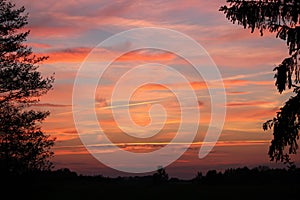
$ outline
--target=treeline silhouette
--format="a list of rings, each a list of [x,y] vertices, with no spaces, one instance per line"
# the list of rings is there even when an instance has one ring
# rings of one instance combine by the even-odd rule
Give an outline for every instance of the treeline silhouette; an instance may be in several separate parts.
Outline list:
[[[250,183],[248,184],[256,183],[260,184],[267,183],[280,183],[284,182],[300,184],[300,169],[295,166],[287,168],[270,168],[266,166],[259,166],[251,169],[245,166],[241,168],[229,168],[223,171],[211,170],[207,171],[205,175],[201,172],[197,173],[193,179],[180,179],[175,177],[169,178],[169,176],[164,168],[158,169],[153,175],[139,176],[125,176],[111,177],[100,175],[85,175],[79,174],[67,168],[49,171],[35,171],[20,175],[2,175],[2,180],[26,180],[29,184],[31,181],[44,180],[69,180],[73,181],[82,180],[97,182],[118,183],[149,183],[156,184],[179,183],[215,184],[241,184]]]
[[[230,168],[223,171],[210,170],[204,174],[199,172],[192,178],[187,180],[169,176],[164,168],[159,169],[151,175],[141,176],[108,177],[101,175],[90,176],[78,174],[66,168],[52,171],[38,171],[20,175],[1,176],[1,180],[4,186],[2,189],[2,195],[7,195],[12,199],[19,199],[20,197],[34,199],[75,199],[102,198],[109,196],[112,198],[119,198],[121,195],[124,200],[130,197],[139,197],[145,199],[149,199],[174,196],[174,199],[192,197],[196,194],[206,198],[255,199],[260,199],[263,197],[274,199],[298,199],[298,194],[300,190],[300,168],[291,165],[288,169],[280,168],[274,169],[264,166],[260,166],[253,168],[244,167],[240,168]]]

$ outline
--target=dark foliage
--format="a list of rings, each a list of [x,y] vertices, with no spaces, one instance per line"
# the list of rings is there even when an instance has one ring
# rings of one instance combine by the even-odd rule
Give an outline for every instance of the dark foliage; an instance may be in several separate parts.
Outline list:
[[[250,169],[246,167],[240,168],[231,168],[221,172],[214,170],[208,171],[205,176],[200,172],[197,174],[195,179],[188,180],[184,180],[176,178],[171,178],[157,184],[154,180],[155,175],[111,178],[99,175],[95,176],[87,176],[79,175],[67,169],[61,169],[54,171],[46,171],[37,173],[25,174],[21,176],[10,177],[1,180],[7,183],[2,187],[3,191],[2,195],[9,194],[10,198],[16,197],[16,199],[22,198],[39,199],[43,196],[43,199],[90,199],[107,197],[111,198],[136,199],[155,199],[168,198],[177,199],[197,197],[215,199],[215,198],[236,199],[259,199],[263,198],[278,199],[297,199],[299,195],[300,183],[300,168],[280,169],[271,169],[264,166],[260,166]]]
[[[293,87],[296,95],[290,98],[280,110],[275,118],[268,121],[263,124],[263,130],[273,129],[274,138],[271,142],[270,148],[268,153],[272,161],[290,162],[289,154],[295,154],[298,148],[297,141],[299,137],[299,129],[300,103],[299,99],[300,67],[299,63],[300,45],[300,28],[299,24],[300,20],[300,0],[258,0],[254,1],[242,0],[227,0],[228,5],[223,6],[219,9],[225,14],[227,19],[234,23],[237,23],[245,28],[249,28],[253,33],[255,29],[259,30],[261,35],[266,31],[275,32],[277,37],[286,41],[289,51],[289,57],[286,58],[273,70],[277,72],[274,77],[276,79],[275,84],[279,92],[281,93],[288,88],[290,89]]]
[[[264,123],[263,126],[264,130],[273,128],[274,139],[271,141],[271,145],[269,149],[269,154],[272,160],[287,162],[290,162],[289,154],[296,154],[298,147],[297,142],[299,138],[300,118],[300,93],[298,88],[296,88],[296,96],[291,97],[280,110],[275,118]],[[288,146],[288,154],[284,152],[286,146]]]
[[[164,168],[160,167],[161,168],[158,168],[157,172],[153,175],[153,179],[154,183],[160,183],[165,182],[169,180],[169,177]]]
[[[54,143],[53,139],[43,133],[40,126],[41,122],[49,115],[49,112],[37,111],[30,109],[31,105],[38,102],[40,96],[47,93],[52,87],[53,77],[44,78],[38,70],[38,65],[48,57],[38,57],[34,55],[31,48],[24,44],[30,31],[24,31],[24,28],[27,23],[28,14],[25,14],[25,7],[16,8],[15,5],[5,0],[0,0],[0,169],[1,173],[6,173],[21,174],[29,171],[42,170],[47,170],[52,166],[48,159],[53,154],[50,150]]]

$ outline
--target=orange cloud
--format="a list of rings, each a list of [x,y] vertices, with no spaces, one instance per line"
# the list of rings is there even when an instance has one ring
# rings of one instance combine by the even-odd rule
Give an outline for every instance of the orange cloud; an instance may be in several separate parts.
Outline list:
[[[72,63],[77,62],[81,62],[88,56],[92,49],[93,48],[81,47],[77,47],[75,48],[71,48],[59,50],[50,51],[39,55],[42,56],[49,56],[49,59],[44,62],[48,63],[67,62]],[[172,60],[176,57],[174,54],[166,52],[153,53],[147,52],[134,51],[127,53],[117,58],[114,62],[140,61],[168,61]],[[106,49],[97,49],[97,51],[101,51],[101,56],[95,58],[92,55],[92,59],[97,59],[98,62],[112,58],[115,53]]]
[[[207,86],[205,82],[203,81],[199,81],[197,82],[192,82],[190,83],[193,89],[196,90],[207,89]]]
[[[176,56],[173,54],[168,52],[156,53],[148,53],[142,52],[142,53],[138,51],[132,51],[134,52],[130,52],[123,55],[116,60],[115,61],[115,62],[120,61],[168,61],[174,59]]]
[[[45,63],[49,63],[66,62],[71,63],[78,62],[82,62],[91,50],[91,48],[79,47],[77,48],[73,48],[56,51],[52,51],[47,53],[42,54],[39,56],[49,56],[49,59],[45,61]]]
[[[259,129],[261,129],[261,124],[266,120],[273,117],[278,109],[278,107],[277,106],[271,107],[272,103],[270,102],[255,102],[243,103],[237,102],[239,103],[228,103],[233,105],[229,105],[227,111],[226,121],[225,126],[228,130],[233,124],[231,123],[236,122],[238,121],[237,126],[240,130],[244,130],[251,129],[255,127]],[[247,108],[250,106],[261,106],[261,108],[255,108],[251,109]],[[258,128],[257,125],[253,125],[253,122],[258,122],[256,123],[260,124]],[[242,126],[241,121],[249,126]],[[262,107],[265,105],[271,106],[269,107]],[[258,104],[261,103],[263,104]]]
[[[244,102],[233,102],[225,104],[228,106],[226,107],[239,106],[258,106],[262,105],[271,104],[271,102],[261,101],[248,101]]]
[[[142,85],[144,86],[140,87],[140,90],[152,90],[150,91],[155,90],[169,90],[167,87],[160,84],[145,84],[147,85]],[[138,92],[137,90],[136,92]]]
[[[29,47],[40,48],[51,48],[52,46],[53,45],[41,43],[26,43]]]
[[[27,28],[31,30],[30,35],[30,37],[47,39],[52,38],[63,38],[70,37],[72,34],[73,36],[81,32],[80,29],[76,29],[73,27],[56,27],[38,26],[30,26]]]
[[[238,48],[234,50],[233,50],[229,48],[224,50],[220,49],[216,49],[213,51],[209,51],[211,56],[218,66],[224,66],[237,67],[241,68],[262,66],[262,65],[266,66],[270,66],[270,70],[276,65],[274,64],[279,64],[283,59],[286,54],[285,50],[279,49],[271,49],[273,50],[260,48],[261,49],[255,48],[244,50],[244,51]],[[268,52],[273,52],[271,53],[266,53]]]
[[[36,103],[38,104],[34,104],[30,106],[43,107],[70,107],[73,105],[67,105],[59,104],[45,103]]]
[[[225,78],[224,83],[225,87],[228,88],[235,86],[239,86],[254,85],[270,85],[274,84],[274,81],[260,81],[246,80],[236,79],[230,80],[226,80]]]
[[[229,95],[240,95],[249,94],[249,92],[244,91],[246,92],[242,91],[227,91],[226,94]]]

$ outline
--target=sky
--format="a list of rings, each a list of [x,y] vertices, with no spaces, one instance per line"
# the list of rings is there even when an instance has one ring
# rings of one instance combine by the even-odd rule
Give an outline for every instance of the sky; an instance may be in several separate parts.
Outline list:
[[[221,170],[232,167],[267,165],[282,168],[281,164],[270,163],[267,153],[272,135],[272,131],[262,131],[262,123],[273,117],[284,102],[291,95],[289,91],[279,94],[274,85],[273,68],[289,55],[285,41],[276,38],[275,34],[265,33],[262,38],[259,32],[252,33],[240,26],[234,25],[225,18],[224,14],[218,11],[219,7],[225,4],[225,0],[182,0],[166,1],[160,0],[148,1],[144,0],[136,1],[71,0],[59,1],[15,0],[16,6],[24,6],[29,14],[29,23],[26,28],[31,30],[27,43],[37,55],[48,55],[49,59],[40,65],[39,69],[46,77],[55,73],[54,89],[42,97],[35,109],[48,110],[52,113],[42,124],[43,130],[57,139],[53,150],[55,155],[52,160],[56,168],[68,168],[81,174],[113,176],[125,176],[133,174],[113,169],[105,165],[88,152],[81,139],[90,132],[95,132],[94,125],[101,125],[101,130],[111,142],[126,151],[139,154],[153,152],[167,145],[176,135],[181,123],[185,131],[181,133],[181,138],[187,138],[191,135],[190,128],[197,124],[198,128],[196,135],[186,152],[175,161],[165,168],[171,177],[188,178],[194,177],[198,171],[204,172],[210,169]],[[86,120],[91,111],[79,114],[83,119],[80,123],[89,128],[80,133],[76,128],[73,114],[77,107],[73,104],[72,95],[75,79],[80,67],[87,63],[91,68],[91,73],[85,77],[87,81],[79,89],[82,101],[89,101],[85,95],[91,88],[92,77],[103,63],[109,62],[111,58],[130,47],[130,41],[117,43],[113,46],[96,48],[98,44],[118,33],[132,29],[154,27],[170,29],[185,34],[200,44],[215,63],[222,77],[227,101],[225,105],[226,113],[224,125],[217,143],[206,157],[199,159],[198,154],[210,124],[212,109],[209,87],[218,87],[205,82],[203,78],[195,73],[191,64],[181,57],[171,52],[154,49],[145,49],[129,52],[115,59],[104,73],[93,97],[98,124]],[[185,77],[197,98],[197,103],[187,109],[200,113],[200,118],[189,118],[182,122],[180,102],[169,88],[174,88],[183,96],[188,87],[175,77],[175,73],[164,66],[174,68]],[[113,91],[119,80],[137,66],[146,65],[152,63],[146,70],[139,71],[137,76],[132,75],[125,80],[113,104]],[[117,151],[111,144],[101,143],[102,139],[98,136],[92,144],[98,144],[96,154],[104,155],[108,152]],[[152,80],[156,82],[142,85],[130,92],[131,80]],[[172,151],[174,155],[188,143],[183,139],[181,143],[173,145]],[[159,103],[164,108],[164,112],[149,113],[150,108]],[[94,59],[87,57],[95,47],[101,55]],[[171,37],[164,42],[177,46],[178,39]],[[134,124],[130,124],[125,114],[129,111]],[[132,95],[128,103],[123,99],[128,93]],[[209,66],[200,59],[199,61],[204,68]],[[188,51],[190,47],[185,45],[179,47]],[[117,123],[113,112],[120,116]]]

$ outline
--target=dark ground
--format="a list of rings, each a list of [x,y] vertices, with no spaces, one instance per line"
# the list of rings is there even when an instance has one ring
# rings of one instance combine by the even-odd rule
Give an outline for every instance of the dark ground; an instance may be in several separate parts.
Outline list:
[[[43,200],[70,199],[105,199],[109,198],[114,199],[118,198],[127,199],[160,199],[164,198],[183,199],[191,198],[208,199],[260,199],[264,198],[271,199],[280,199],[285,200],[300,199],[300,169],[287,170],[283,169],[270,169],[262,167],[251,169],[245,168],[229,169],[222,173],[214,170],[210,171],[203,177],[200,172],[193,180],[181,180],[173,178],[167,180],[158,175],[139,177],[125,177],[111,178],[99,176],[78,176],[77,174],[66,169],[58,171],[39,174],[18,176],[3,177],[1,180],[2,184],[1,190],[2,195],[8,195],[8,197],[3,199],[39,199]]]

